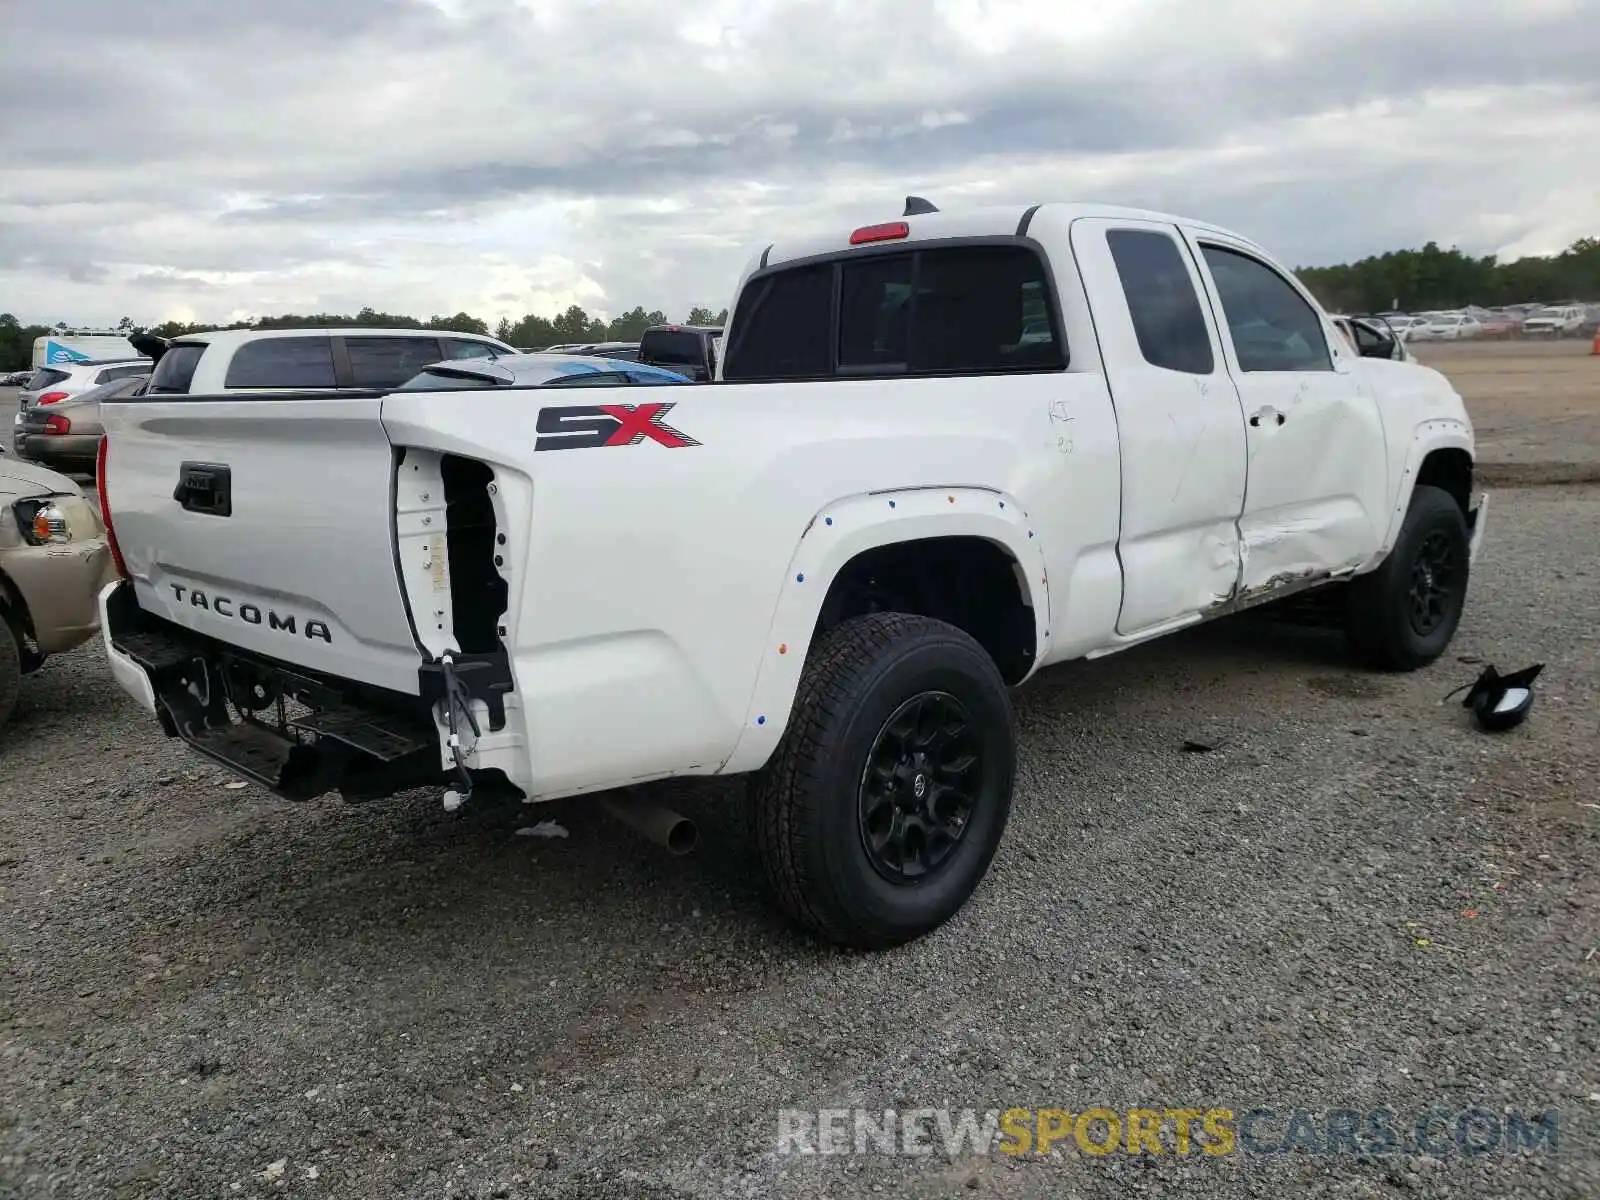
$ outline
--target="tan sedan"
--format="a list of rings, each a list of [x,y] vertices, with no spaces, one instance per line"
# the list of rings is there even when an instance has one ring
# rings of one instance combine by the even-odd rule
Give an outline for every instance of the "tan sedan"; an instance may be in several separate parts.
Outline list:
[[[71,650],[96,635],[99,627],[97,594],[115,573],[103,524],[95,507],[70,478],[48,468],[0,452],[0,727],[11,717],[23,676],[35,670],[51,655]]]
[[[105,399],[143,394],[150,378],[147,373],[111,381],[70,398],[49,405],[35,404],[22,413],[16,434],[16,448],[23,457],[67,472],[92,473],[102,431],[100,402]]]

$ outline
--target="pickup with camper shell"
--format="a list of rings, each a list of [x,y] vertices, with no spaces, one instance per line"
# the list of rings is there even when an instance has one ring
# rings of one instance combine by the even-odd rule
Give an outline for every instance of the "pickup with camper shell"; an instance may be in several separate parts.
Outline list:
[[[739,277],[710,383],[639,388],[619,373],[523,385],[495,364],[459,361],[429,387],[118,397],[103,402],[102,501],[119,578],[101,593],[103,638],[114,675],[166,735],[291,800],[335,791],[359,801],[426,786],[452,806],[491,792],[533,802],[588,793],[633,797],[635,820],[668,841],[683,826],[632,785],[676,776],[746,775],[753,837],[779,903],[821,937],[856,947],[887,947],[929,932],[961,908],[987,871],[1007,823],[1018,759],[1009,690],[1051,664],[1108,655],[1221,615],[1303,593],[1337,614],[1357,658],[1377,669],[1416,670],[1441,656],[1457,628],[1486,517],[1473,485],[1474,433],[1461,398],[1438,371],[1348,342],[1293,274],[1255,242],[1208,223],[1139,210],[1062,203],[943,212],[913,197],[900,217],[759,248]]]

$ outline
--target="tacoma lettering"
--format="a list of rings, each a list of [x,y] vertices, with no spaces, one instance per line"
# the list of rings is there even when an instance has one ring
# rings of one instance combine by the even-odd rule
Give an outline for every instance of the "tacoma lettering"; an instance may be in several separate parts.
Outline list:
[[[203,591],[176,584],[170,584],[178,602],[187,602],[193,607],[205,610],[226,618],[240,620],[247,624],[262,625],[264,620],[269,628],[292,635],[297,633],[299,618],[294,614],[281,614],[268,608],[265,615],[259,607],[250,603],[238,603],[227,596],[213,596]],[[327,624],[319,620],[305,620],[303,636],[308,639],[319,640],[331,644],[331,633]]]

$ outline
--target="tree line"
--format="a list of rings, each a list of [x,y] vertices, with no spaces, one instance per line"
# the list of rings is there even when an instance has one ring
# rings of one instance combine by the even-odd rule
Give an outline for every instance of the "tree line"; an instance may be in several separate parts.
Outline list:
[[[1580,239],[1558,255],[1525,257],[1502,263],[1494,256],[1475,257],[1429,242],[1421,250],[1399,250],[1341,265],[1298,269],[1298,277],[1326,308],[1333,312],[1424,311],[1459,308],[1472,303],[1486,307],[1529,302],[1600,301],[1600,237]]]
[[[1600,237],[1580,238],[1560,254],[1499,262],[1495,256],[1475,257],[1430,241],[1420,249],[1399,250],[1336,266],[1299,268],[1298,277],[1330,311],[1414,311],[1455,308],[1471,304],[1489,306],[1537,301],[1549,303],[1600,300]],[[574,304],[553,318],[529,313],[516,322],[503,318],[492,331],[497,338],[517,347],[604,341],[636,341],[650,325],[669,323],[666,314],[637,307],[607,321]],[[364,308],[356,314],[287,314],[228,324],[167,322],[145,327],[124,316],[118,327],[123,332],[148,331],[167,337],[218,329],[313,327],[381,327],[429,329],[490,334],[488,323],[467,313],[421,319]],[[18,370],[30,365],[33,340],[68,326],[24,325],[10,312],[0,312],[0,370]],[[695,306],[685,321],[696,325],[725,325],[728,313]]]

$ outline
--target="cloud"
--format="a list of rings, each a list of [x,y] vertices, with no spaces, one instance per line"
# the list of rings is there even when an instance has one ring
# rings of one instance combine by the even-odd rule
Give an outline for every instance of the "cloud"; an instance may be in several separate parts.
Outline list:
[[[17,44],[69,43],[45,89],[21,71],[0,72],[0,280],[5,306],[96,321],[190,309],[212,314],[361,308],[515,316],[580,303],[594,310],[724,304],[748,251],[772,239],[892,215],[909,191],[944,205],[1088,198],[1182,211],[1240,229],[1299,265],[1332,261],[1433,239],[1477,252],[1548,252],[1600,227],[1599,24],[1586,0],[1524,0],[1518,5],[1230,0],[1101,0],[1067,8],[1037,0],[706,0],[686,8],[645,0],[285,0],[254,6],[168,0],[156,10],[112,0],[58,0],[11,14]]]

